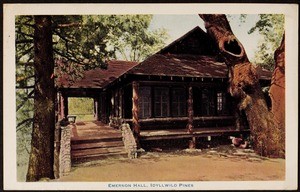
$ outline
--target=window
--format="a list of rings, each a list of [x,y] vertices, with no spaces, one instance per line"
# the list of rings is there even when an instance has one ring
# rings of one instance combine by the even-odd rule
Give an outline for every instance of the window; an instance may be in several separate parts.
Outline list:
[[[217,110],[218,112],[222,112],[224,108],[223,103],[224,105],[224,103],[223,99],[224,101],[223,94],[222,92],[218,92],[217,95]]]
[[[208,115],[206,116],[210,115],[214,115],[215,113],[215,105],[214,98],[215,100],[214,91],[210,89],[203,89],[202,92],[202,107],[201,105],[202,112],[201,110],[203,116]]]
[[[151,88],[149,87],[140,87],[139,90],[139,117],[142,118],[149,118],[151,115]]]
[[[154,115],[157,117],[164,117],[169,116],[169,89],[167,88],[155,88],[154,91]]]
[[[185,89],[181,88],[176,88],[172,89],[172,116],[186,116],[186,104],[187,102],[186,97],[186,93]]]
[[[201,90],[199,87],[193,87],[193,103],[194,115],[197,116],[202,116],[202,112],[201,108],[202,104],[201,99],[202,95]]]
[[[219,115],[222,114],[228,114],[227,106],[226,106],[228,101],[226,97],[226,94],[223,92],[217,92],[217,112]]]

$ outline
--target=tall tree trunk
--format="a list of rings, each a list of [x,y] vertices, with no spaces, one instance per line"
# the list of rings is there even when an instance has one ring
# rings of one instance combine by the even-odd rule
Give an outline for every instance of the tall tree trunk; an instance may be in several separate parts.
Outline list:
[[[280,143],[282,141],[280,135],[280,128],[275,122],[272,114],[268,109],[259,82],[259,78],[256,69],[249,61],[243,46],[234,35],[231,29],[228,21],[225,15],[209,15],[199,15],[204,21],[208,33],[219,47],[220,54],[222,55],[229,70],[229,92],[238,102],[239,109],[244,110],[250,127],[254,150],[258,153],[264,156],[269,156],[284,157],[284,149]]]
[[[271,110],[274,115],[274,118],[277,123],[281,123],[284,127],[285,119],[285,68],[285,41],[283,36],[283,38],[280,47],[276,50],[274,55],[275,61],[275,68],[273,72],[271,85],[269,91],[271,99],[272,105],[272,110]]]
[[[52,76],[54,69],[54,65],[52,43],[51,16],[35,16],[34,49],[35,85],[34,89],[35,93],[34,98],[34,119],[32,135],[31,150],[26,181],[37,181],[42,178],[54,178],[53,168],[54,154],[53,155],[54,146],[55,113],[55,106],[54,108],[55,101],[54,80]]]

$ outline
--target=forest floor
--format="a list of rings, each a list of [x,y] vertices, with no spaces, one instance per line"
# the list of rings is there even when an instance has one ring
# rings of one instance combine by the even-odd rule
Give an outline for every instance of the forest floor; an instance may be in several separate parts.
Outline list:
[[[213,148],[190,150],[156,151],[145,152],[141,153],[137,159],[119,158],[112,158],[84,163],[73,167],[70,174],[59,179],[58,181],[101,181],[105,182],[110,181],[198,181],[264,181],[285,180],[285,159],[273,159],[261,157],[249,149],[239,149],[229,145],[224,145]]]

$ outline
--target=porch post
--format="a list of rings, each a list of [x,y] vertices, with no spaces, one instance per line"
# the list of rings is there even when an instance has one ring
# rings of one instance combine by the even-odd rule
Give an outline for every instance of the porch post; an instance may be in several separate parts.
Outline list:
[[[63,118],[67,118],[68,114],[68,97],[66,95],[62,94],[61,97],[61,104],[62,102],[61,109],[61,113],[62,111],[61,117]]]
[[[68,114],[68,100],[66,96],[61,92],[58,92],[58,101],[59,105],[58,109],[59,113],[59,118],[60,120],[66,118]]]
[[[96,121],[99,121],[99,99],[100,98],[96,97],[94,99],[94,116]]]
[[[191,85],[189,85],[188,90],[188,119],[187,128],[187,132],[191,134],[193,133],[193,118],[194,114],[193,107],[193,90]],[[194,137],[191,138],[193,139],[189,141],[189,148],[190,148],[194,149],[196,145],[196,138]]]
[[[138,113],[139,106],[138,105],[139,97],[138,93],[138,89],[139,85],[138,82],[134,81],[133,80],[132,87],[133,92],[132,97],[132,123],[134,136],[136,140],[137,145],[138,149],[140,147],[139,142],[140,131],[140,127]]]
[[[188,103],[187,101],[188,105],[188,119],[187,130],[189,133],[193,133],[193,118],[194,114],[193,107],[193,91],[192,86],[189,86],[188,89]]]
[[[61,120],[62,118],[61,114],[62,116],[61,107],[62,103],[61,102],[61,92],[59,91],[57,91],[56,100],[57,98],[57,115],[58,119],[55,121],[57,122]]]

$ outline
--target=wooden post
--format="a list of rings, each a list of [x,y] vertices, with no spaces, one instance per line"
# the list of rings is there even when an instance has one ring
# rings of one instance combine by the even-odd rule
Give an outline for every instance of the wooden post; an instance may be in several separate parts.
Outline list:
[[[193,118],[194,114],[193,107],[193,91],[192,86],[189,86],[188,89],[188,103],[187,101],[188,105],[188,120],[187,129],[189,133],[193,133]]]
[[[60,121],[62,118],[61,113],[62,115],[61,108],[61,92],[58,91],[56,96],[57,104],[57,112],[56,110],[57,114],[57,117],[56,122]]]
[[[124,92],[122,88],[120,88],[119,91],[119,117],[122,118],[123,118],[123,112],[124,114],[123,109],[124,109],[123,104],[123,96]]]
[[[189,85],[188,90],[188,120],[187,129],[188,133],[193,133],[193,118],[194,114],[193,107],[193,90],[191,85]],[[189,147],[190,149],[194,149],[196,146],[196,138],[194,137],[193,136],[192,140],[189,141]]]
[[[139,141],[140,131],[140,127],[138,114],[139,108],[138,103],[139,99],[138,90],[139,85],[138,82],[134,81],[132,84],[132,88],[133,92],[132,97],[132,123],[134,136],[136,140],[137,146],[139,148],[140,148]]]
[[[59,95],[60,99],[59,100],[60,105],[59,103],[60,108],[59,106],[60,115],[60,119],[63,119],[67,117],[68,113],[68,99],[65,95],[60,92]]]
[[[94,116],[96,121],[99,121],[99,97],[95,97],[94,100]]]
[[[62,95],[62,109],[61,109],[63,113],[62,116],[63,118],[67,118],[68,114],[68,97],[64,95]]]

